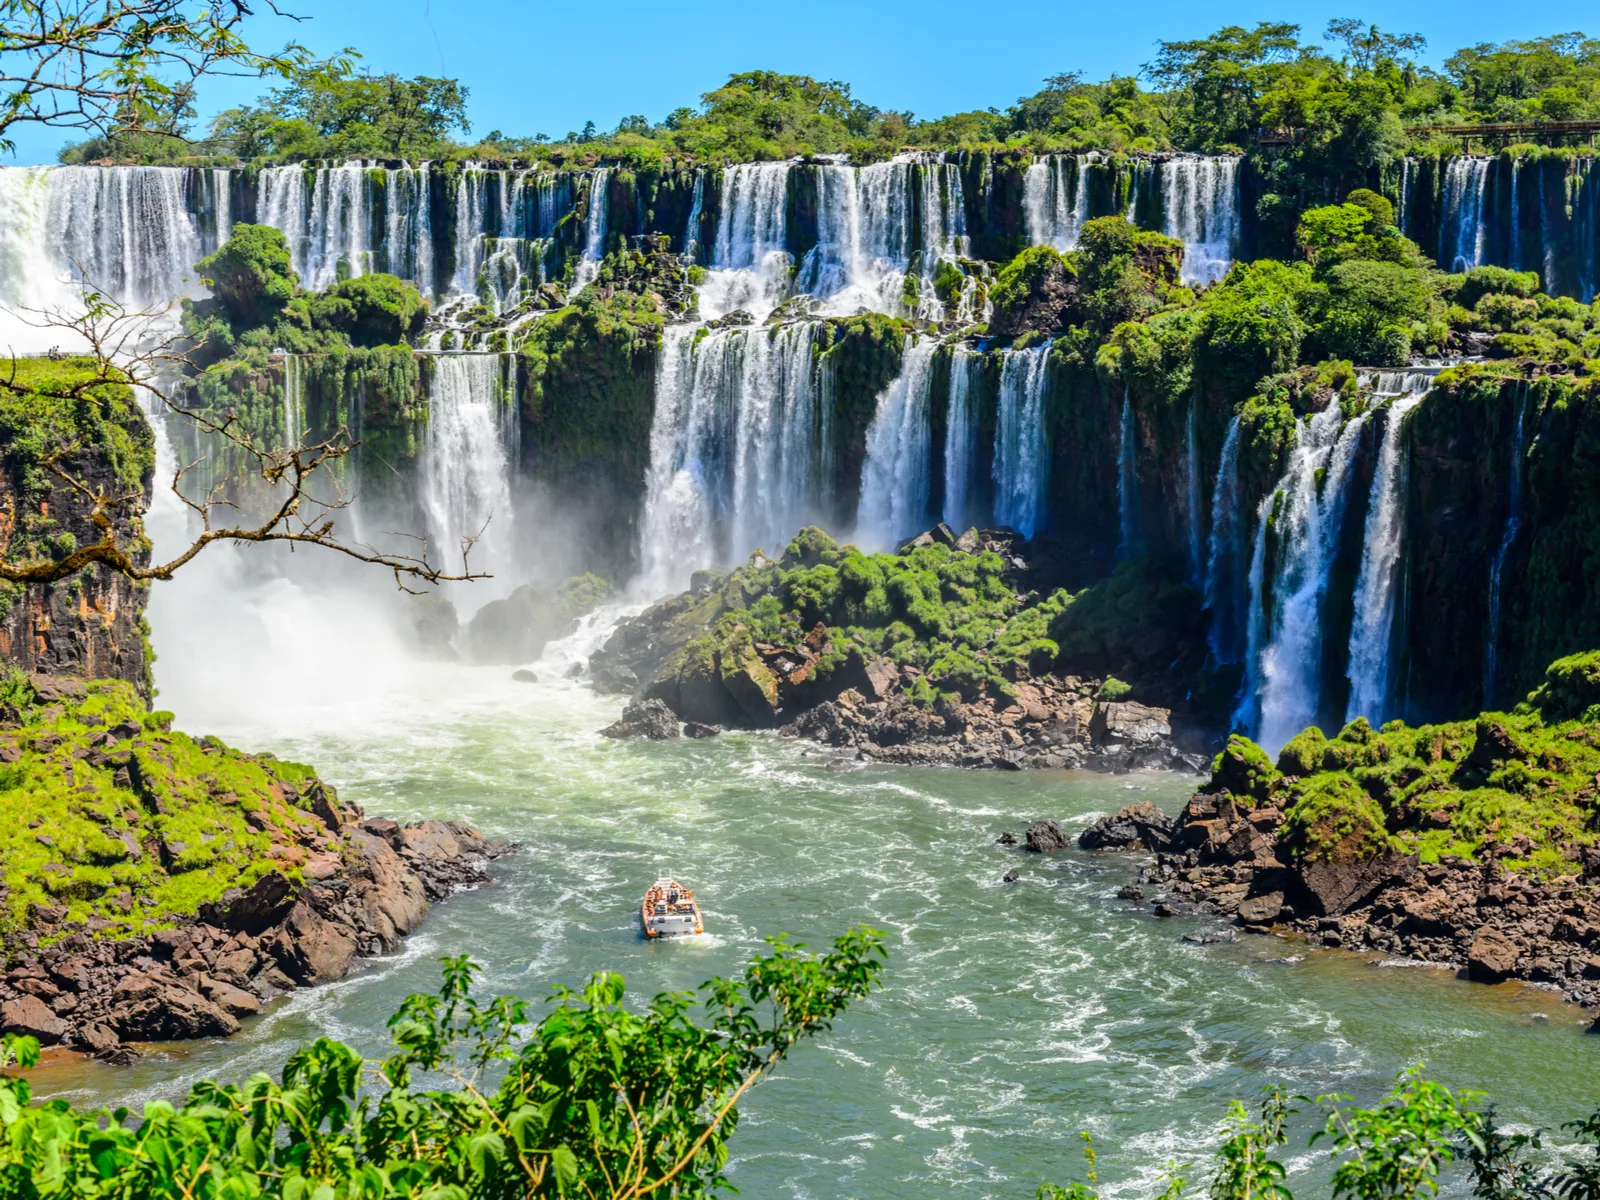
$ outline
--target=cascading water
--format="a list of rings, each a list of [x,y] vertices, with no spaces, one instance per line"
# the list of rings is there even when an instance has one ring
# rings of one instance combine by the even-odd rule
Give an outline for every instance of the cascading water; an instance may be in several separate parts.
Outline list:
[[[706,333],[692,326],[669,326],[664,335],[658,372],[640,550],[643,586],[653,595],[684,587],[693,570],[741,559],[760,546],[776,555],[799,528],[819,515],[821,443],[814,324],[796,323],[774,328],[716,330]]]
[[[875,311],[940,321],[945,313],[930,284],[940,263],[951,261],[965,252],[965,210],[960,173],[954,165],[925,157],[903,156],[892,161],[857,168],[842,163],[817,166],[818,241],[802,262],[796,278],[797,291],[820,299],[827,314],[848,315],[863,307]],[[914,286],[915,300],[907,301]]]
[[[924,337],[906,344],[900,372],[878,398],[875,414],[866,434],[866,449],[857,519],[857,541],[868,550],[887,550],[927,525],[931,478],[931,440],[928,404],[936,339]]]
[[[1485,185],[1491,160],[1485,158],[1459,157],[1451,160],[1446,170],[1442,199],[1439,262],[1450,264],[1450,270],[1459,272],[1484,263],[1484,205]]]
[[[286,354],[283,361],[283,400],[284,448],[292,450],[299,447],[305,430],[304,418],[305,408],[305,385],[304,364],[300,355]]]
[[[1217,157],[1181,155],[1167,159],[1160,165],[1163,208],[1163,232],[1186,243],[1181,275],[1184,282],[1205,285],[1220,281],[1230,268],[1240,232],[1238,171],[1240,158],[1229,156]]]
[[[1320,710],[1324,603],[1330,570],[1346,507],[1355,448],[1366,414],[1342,424],[1339,404],[1331,404],[1296,428],[1296,442],[1283,478],[1261,503],[1251,567],[1250,632],[1245,693],[1236,719],[1273,756],[1290,738],[1317,720]],[[1272,585],[1272,612],[1265,612],[1265,547],[1268,525],[1276,507],[1277,563]]]
[[[1498,699],[1499,649],[1502,612],[1502,596],[1501,587],[1503,567],[1520,531],[1523,496],[1525,417],[1527,386],[1525,381],[1517,402],[1510,456],[1510,479],[1506,520],[1499,545],[1491,562],[1488,597],[1488,612],[1483,673],[1482,705],[1484,710],[1492,710]]]
[[[741,308],[763,317],[785,297],[791,260],[785,248],[788,162],[729,165],[724,171],[717,233],[706,277],[699,290],[701,315],[712,319]]]
[[[1035,158],[1024,176],[1024,215],[1028,240],[1033,245],[1049,245],[1062,252],[1075,248],[1082,225],[1088,217],[1090,164],[1098,160],[1096,155],[1049,155]]]
[[[585,244],[583,256],[576,269],[572,290],[576,292],[591,283],[598,274],[600,264],[604,257],[608,218],[609,168],[599,167],[590,175],[585,223]]]
[[[1354,616],[1349,646],[1347,722],[1361,715],[1375,728],[1383,724],[1390,702],[1390,672],[1397,571],[1401,556],[1405,471],[1402,437],[1406,416],[1425,398],[1425,390],[1413,390],[1389,402],[1382,442],[1370,492],[1364,536],[1362,561],[1354,594]]]
[[[951,348],[951,356],[944,450],[944,496],[942,520],[953,529],[964,532],[976,519],[970,499],[976,429],[974,389],[974,374],[978,368],[979,356],[960,346]]]
[[[373,270],[373,242],[369,219],[372,208],[370,168],[365,162],[356,161],[310,171],[299,165],[263,169],[259,178],[258,221],[282,230],[289,244],[291,261],[303,287],[315,291],[324,290],[345,277],[357,277]]]
[[[1050,342],[1027,349],[1002,351],[993,470],[995,490],[994,517],[998,524],[1009,527],[1029,539],[1043,524],[1049,461],[1044,415]]]
[[[40,328],[44,313],[78,313],[85,286],[136,311],[158,310],[196,288],[195,263],[217,245],[217,235],[231,224],[226,205],[227,188],[208,196],[190,196],[190,172],[177,168],[143,167],[0,167],[0,296],[6,345],[19,352],[43,350],[65,339],[61,328]],[[215,186],[215,175],[207,171],[208,193]],[[212,209],[202,219],[197,203]]]
[[[460,568],[463,544],[474,538],[467,564],[473,572],[493,573],[497,582],[472,593],[479,600],[491,599],[488,590],[504,592],[518,581],[506,579],[513,562],[511,532],[513,514],[511,474],[517,451],[517,427],[513,387],[507,383],[508,355],[448,353],[434,356],[419,497],[428,523],[430,556],[437,565]]]
[[[1141,540],[1140,502],[1137,474],[1136,426],[1129,392],[1126,385],[1121,409],[1118,464],[1119,536],[1118,559],[1131,557],[1138,554]]]
[[[1238,594],[1240,538],[1240,495],[1238,470],[1239,417],[1235,415],[1228,425],[1212,490],[1211,517],[1205,580],[1206,608],[1210,615],[1208,644],[1212,657],[1219,665],[1238,661],[1238,619],[1241,600]]]
[[[435,272],[429,163],[425,162],[416,167],[401,167],[387,172],[384,244],[385,271],[400,278],[412,281],[425,296],[433,296],[435,289]]]

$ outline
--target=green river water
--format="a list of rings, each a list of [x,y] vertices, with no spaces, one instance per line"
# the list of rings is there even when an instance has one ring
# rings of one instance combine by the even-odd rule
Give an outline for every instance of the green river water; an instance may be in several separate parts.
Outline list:
[[[998,833],[1046,816],[1074,829],[1136,798],[1176,810],[1195,781],[1177,777],[907,769],[846,763],[812,746],[755,734],[704,742],[612,743],[596,735],[622,705],[559,677],[584,638],[553,648],[536,685],[512,683],[508,670],[410,662],[359,612],[341,623],[314,597],[280,584],[261,589],[232,621],[230,650],[218,652],[216,605],[160,601],[153,610],[162,706],[175,709],[181,728],[309,762],[371,814],[459,817],[526,848],[495,866],[496,883],[439,905],[402,949],[340,983],[290,996],[232,1040],[163,1048],[129,1069],[77,1063],[40,1073],[41,1090],[89,1102],[176,1098],[200,1075],[240,1076],[278,1064],[292,1045],[323,1033],[379,1054],[387,1017],[406,993],[434,986],[439,955],[469,952],[486,966],[485,988],[536,998],[604,967],[622,972],[635,999],[733,971],[781,930],[815,945],[859,921],[888,931],[886,985],[752,1094],[734,1144],[733,1180],[747,1197],[1027,1197],[1042,1179],[1066,1180],[1079,1167],[1078,1131],[1092,1131],[1112,1196],[1150,1195],[1170,1161],[1198,1180],[1226,1103],[1280,1079],[1306,1095],[1339,1090],[1371,1101],[1405,1065],[1423,1061],[1436,1079],[1489,1092],[1508,1118],[1551,1126],[1600,1102],[1600,1038],[1584,1036],[1583,1014],[1535,988],[1470,986],[1448,973],[1259,937],[1210,946],[1183,940],[1219,927],[1199,917],[1164,920],[1113,896],[1136,872],[1137,857],[1066,852],[1046,859],[995,846]],[[646,944],[637,930],[636,901],[661,868],[696,887],[710,932],[682,943]],[[1320,1174],[1298,1136],[1294,1168]]]

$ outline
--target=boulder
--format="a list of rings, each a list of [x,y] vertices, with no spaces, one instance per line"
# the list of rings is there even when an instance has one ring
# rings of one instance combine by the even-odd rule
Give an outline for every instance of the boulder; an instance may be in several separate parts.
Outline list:
[[[200,905],[199,917],[204,922],[231,932],[242,932],[257,935],[281,921],[294,902],[295,888],[287,878],[277,871],[269,871],[256,880],[249,889],[227,889],[220,900]]]
[[[758,727],[772,725],[779,708],[777,680],[752,645],[746,644],[724,650],[718,657],[718,665],[723,685],[749,723]]]
[[[1519,955],[1518,949],[1504,933],[1491,926],[1484,926],[1476,932],[1468,952],[1468,977],[1474,980],[1491,983],[1498,983],[1509,977],[1515,969]]]
[[[512,672],[512,681],[526,683],[538,683],[538,676],[532,671],[524,668],[520,668]]]
[[[310,985],[342,978],[358,950],[349,930],[324,919],[303,901],[294,906],[284,924],[263,942],[263,948],[269,952],[285,973],[301,985]]]
[[[662,699],[650,699],[627,705],[618,721],[600,731],[603,736],[614,739],[627,739],[670,740],[680,737],[680,727],[677,717]]]
[[[1408,876],[1416,867],[1416,857],[1385,854],[1346,862],[1316,861],[1301,864],[1294,877],[1295,907],[1312,916],[1339,916],[1364,903],[1390,882]]]
[[[691,721],[685,723],[683,729],[684,736],[695,739],[710,739],[720,735],[721,729],[719,725]]]
[[[1171,738],[1170,710],[1152,707],[1132,702],[1109,702],[1096,705],[1091,724],[1091,738],[1096,745],[1124,745],[1137,748],[1153,747]]]
[[[261,1008],[261,1001],[254,995],[228,983],[202,976],[199,981],[200,992],[210,1001],[233,1016],[241,1017],[258,1014]]]
[[[1123,808],[1113,815],[1101,818],[1079,835],[1078,846],[1086,850],[1165,850],[1171,847],[1174,827],[1172,819],[1150,802],[1144,801]]]
[[[1070,845],[1068,837],[1055,821],[1045,820],[1030,823],[1026,832],[1025,849],[1033,852],[1048,853],[1065,849]]]
[[[1240,902],[1237,912],[1240,921],[1248,925],[1258,925],[1269,924],[1277,920],[1284,908],[1284,892],[1274,891],[1255,896],[1249,896]]]
[[[125,976],[112,993],[112,1006],[103,1023],[120,1039],[135,1041],[163,1041],[231,1035],[239,1029],[238,1021],[230,1014],[189,988],[134,971]]]
[[[522,585],[505,598],[484,604],[462,631],[460,639],[466,660],[483,664],[513,664],[529,662],[538,657],[548,643],[573,631],[576,620],[594,609],[607,595],[610,587],[594,576],[580,576],[554,585]]]
[[[67,1031],[67,1024],[54,1014],[41,998],[25,994],[0,1006],[0,1030],[9,1033],[32,1036],[42,1044],[49,1045],[60,1041]]]
[[[1020,877],[1020,869],[1014,868],[1006,872],[1001,881],[1006,884],[1011,884],[1017,882]]]

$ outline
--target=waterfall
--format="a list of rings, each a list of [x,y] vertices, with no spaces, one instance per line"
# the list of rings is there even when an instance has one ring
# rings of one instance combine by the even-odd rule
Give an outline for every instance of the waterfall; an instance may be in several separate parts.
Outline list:
[[[433,296],[435,291],[430,178],[429,163],[423,162],[418,166],[397,168],[387,173],[383,262],[386,272],[410,281],[426,296]]]
[[[1220,281],[1229,269],[1239,237],[1238,177],[1239,157],[1178,155],[1161,162],[1161,183],[1163,206],[1163,232],[1186,243],[1181,278],[1187,283],[1206,285]]]
[[[0,167],[0,311],[0,332],[8,348],[16,352],[41,351],[68,340],[65,330],[38,326],[44,313],[78,314],[82,309],[85,286],[136,311],[157,310],[198,288],[194,264],[216,247],[218,234],[231,226],[226,179],[218,186],[217,173],[160,167]],[[208,209],[203,218],[193,205]]]
[[[721,204],[716,237],[706,278],[700,289],[700,310],[706,317],[718,317],[742,308],[763,317],[781,302],[787,292],[790,258],[786,251],[786,215],[789,162],[733,164],[724,168]]]
[[[467,563],[474,572],[489,572],[503,581],[512,564],[512,465],[516,451],[517,427],[513,386],[508,386],[509,355],[447,353],[434,356],[419,496],[428,523],[430,556],[436,564],[458,570],[463,541],[476,538]]]
[[[1488,597],[1488,616],[1483,673],[1482,705],[1485,711],[1494,708],[1498,695],[1498,664],[1502,609],[1501,581],[1504,564],[1520,530],[1522,505],[1527,384],[1524,380],[1518,401],[1510,453],[1511,469],[1506,520],[1499,545],[1491,563]]]
[[[1044,407],[1048,376],[1049,341],[1028,349],[1002,351],[1002,358],[993,467],[995,489],[994,516],[998,525],[1007,526],[1029,539],[1044,523],[1045,495],[1049,466]]]
[[[1400,561],[1403,521],[1405,468],[1402,434],[1406,416],[1426,395],[1411,393],[1390,401],[1381,448],[1370,491],[1364,535],[1362,560],[1354,595],[1354,617],[1350,639],[1348,675],[1350,691],[1345,718],[1347,722],[1363,715],[1375,729],[1384,722],[1390,701],[1391,644],[1395,603],[1395,579]]]
[[[1240,522],[1238,464],[1239,418],[1236,414],[1229,422],[1213,486],[1211,505],[1211,528],[1209,538],[1205,582],[1206,609],[1210,612],[1209,648],[1213,659],[1220,664],[1237,661],[1237,624],[1240,599],[1237,594]]]
[[[958,532],[968,529],[975,521],[969,494],[972,477],[974,440],[976,433],[976,415],[974,411],[973,376],[980,362],[979,356],[961,347],[952,347],[950,369],[944,450],[944,488],[943,521]]]
[[[1483,216],[1485,184],[1491,160],[1485,158],[1459,157],[1451,160],[1446,170],[1442,199],[1439,263],[1448,263],[1450,271],[1459,272],[1484,263],[1484,229]]]
[[[802,261],[796,280],[797,291],[824,300],[823,311],[831,315],[852,315],[858,308],[937,321],[944,318],[943,306],[932,292],[931,281],[940,263],[954,260],[966,251],[965,207],[959,170],[950,163],[910,155],[858,168],[840,163],[816,167],[818,240]],[[918,277],[909,286],[907,276]],[[915,302],[906,300],[914,290]]]
[[[597,167],[590,177],[587,210],[585,220],[585,248],[574,277],[572,291],[576,292],[591,283],[598,274],[599,266],[604,257],[607,226],[609,167]]]
[[[685,586],[692,570],[740,560],[759,547],[776,555],[801,526],[818,517],[821,504],[821,421],[813,323],[796,323],[773,328],[703,331],[693,326],[672,325],[665,330],[658,369],[640,549],[644,583],[656,594]]]
[[[1297,425],[1296,441],[1286,473],[1261,506],[1251,569],[1250,652],[1241,718],[1267,752],[1275,755],[1290,738],[1317,720],[1320,710],[1324,599],[1348,496],[1348,484],[1365,413],[1340,426],[1342,416],[1339,404],[1331,402],[1323,411]],[[1276,507],[1277,550],[1270,615],[1264,610],[1264,552],[1267,524]]]
[[[1088,217],[1090,165],[1099,156],[1086,155],[1049,155],[1035,158],[1024,176],[1024,220],[1029,243],[1035,245],[1049,244],[1060,252],[1075,248],[1082,225]]]
[[[281,230],[290,244],[291,260],[303,287],[315,291],[325,290],[343,278],[360,276],[373,270],[373,247],[369,219],[371,208],[369,165],[358,160],[338,166],[318,168],[311,172],[301,166],[263,168],[259,178],[258,220]]]
[[[1197,429],[1199,401],[1198,395],[1193,395],[1186,414],[1185,431],[1186,505],[1187,513],[1188,579],[1190,586],[1198,589],[1203,585],[1201,487]]]
[[[879,395],[874,416],[868,428],[857,520],[857,541],[868,550],[890,550],[902,539],[923,529],[928,524],[928,506],[931,489],[931,440],[929,420],[929,395],[932,360],[937,347],[936,339],[926,336],[913,341],[908,338],[899,375]]]
[[[1126,384],[1121,411],[1118,465],[1118,489],[1120,536],[1118,547],[1118,559],[1132,557],[1138,552],[1140,540],[1140,497],[1138,492],[1136,426],[1128,388]]]
[[[291,450],[299,448],[304,433],[305,391],[304,364],[300,355],[286,354],[283,361],[283,420],[284,448]]]
[[[691,207],[686,223],[683,244],[683,253],[692,262],[696,260],[700,244],[700,226],[703,209],[705,174],[704,170],[696,169]]]
[[[1513,270],[1520,270],[1522,256],[1521,241],[1519,187],[1520,157],[1513,157],[1511,161],[1510,202],[1510,256],[1509,267]]]

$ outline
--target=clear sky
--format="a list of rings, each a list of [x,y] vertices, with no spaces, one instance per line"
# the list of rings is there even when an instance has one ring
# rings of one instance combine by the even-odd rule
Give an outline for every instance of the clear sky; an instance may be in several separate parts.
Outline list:
[[[470,88],[469,110],[479,136],[498,128],[509,136],[543,132],[557,138],[591,120],[603,131],[634,112],[656,120],[721,83],[730,73],[760,68],[844,80],[864,102],[928,117],[992,105],[1003,109],[1053,74],[1076,69],[1095,79],[1138,71],[1159,39],[1198,38],[1224,25],[1288,19],[1300,23],[1306,38],[1319,37],[1329,18],[1349,16],[1375,22],[1390,32],[1421,32],[1429,41],[1424,60],[1436,64],[1459,46],[1563,32],[1582,23],[1587,5],[1508,4],[1486,0],[1393,0],[1389,3],[1161,0],[921,0],[917,3],[847,0],[843,3],[800,3],[795,0],[691,0],[687,4],[612,0],[278,0],[279,7],[309,18],[297,24],[267,15],[253,18],[249,34],[262,47],[295,37],[321,56],[353,45],[373,71],[456,76]],[[249,100],[261,89],[256,80],[209,83],[199,94],[202,115]],[[68,139],[52,132],[17,130],[17,162],[49,162]]]

